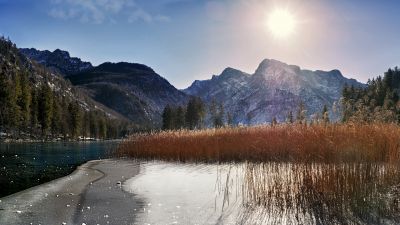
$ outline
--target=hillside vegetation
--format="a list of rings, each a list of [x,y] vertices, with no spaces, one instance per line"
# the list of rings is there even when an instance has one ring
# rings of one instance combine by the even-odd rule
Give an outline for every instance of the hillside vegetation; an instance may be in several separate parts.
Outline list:
[[[119,137],[125,134],[127,124],[104,111],[97,105],[86,95],[78,91],[59,75],[51,72],[43,66],[38,64],[34,61],[28,59],[20,53],[16,46],[11,41],[4,38],[0,38],[0,132],[2,138],[22,139],[53,139],[57,138],[72,139],[89,137],[96,138],[114,138]]]
[[[343,122],[353,121],[366,123],[379,122],[387,122],[400,123],[400,100],[399,96],[400,90],[400,72],[397,67],[393,69],[390,69],[381,76],[368,81],[366,88],[359,88],[352,86],[345,86],[342,95],[342,118]]]

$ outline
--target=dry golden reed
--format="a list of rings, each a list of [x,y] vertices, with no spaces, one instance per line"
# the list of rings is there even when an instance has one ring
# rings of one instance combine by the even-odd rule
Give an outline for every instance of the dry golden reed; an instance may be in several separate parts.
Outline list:
[[[400,145],[400,126],[393,124],[336,124],[320,125],[283,124],[274,126],[230,127],[218,129],[165,131],[143,134],[135,134],[121,144],[117,152],[118,156],[127,156],[141,159],[177,161],[204,162],[231,162],[250,161],[257,162],[280,161],[307,162],[398,162]]]
[[[398,164],[390,163],[288,163],[282,162],[254,163],[245,163],[242,195],[246,213],[242,219],[247,220],[243,224],[324,224],[328,225],[347,224],[400,224],[400,206],[399,202],[400,196],[399,190],[400,172]]]

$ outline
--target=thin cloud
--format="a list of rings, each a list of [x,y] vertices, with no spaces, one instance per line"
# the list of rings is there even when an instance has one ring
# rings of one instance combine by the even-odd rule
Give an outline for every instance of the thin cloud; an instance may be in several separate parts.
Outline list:
[[[84,23],[90,23],[101,24],[105,22],[115,23],[120,20],[124,20],[130,23],[138,21],[142,21],[150,23],[153,22],[167,22],[170,20],[168,16],[155,14],[154,15],[137,5],[134,0],[50,0],[52,6],[48,13],[52,17],[57,19],[68,20],[74,19]]]
[[[150,23],[153,22],[169,22],[170,20],[170,18],[166,16],[160,15],[151,15],[147,12],[142,9],[138,8],[131,13],[130,14],[128,18],[128,22],[131,23],[142,20],[143,21]]]

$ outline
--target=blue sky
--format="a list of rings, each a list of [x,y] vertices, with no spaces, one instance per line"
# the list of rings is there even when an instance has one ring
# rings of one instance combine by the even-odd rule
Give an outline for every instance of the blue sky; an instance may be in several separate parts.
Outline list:
[[[264,58],[272,58],[313,70],[320,69],[326,70],[339,69],[347,76],[352,77],[364,82],[369,78],[379,75],[389,68],[400,64],[400,31],[398,23],[400,19],[400,1],[346,0],[325,1],[319,0],[296,0],[292,1],[276,0],[39,0],[0,0],[0,34],[10,37],[19,47],[32,47],[51,50],[58,48],[69,51],[73,56],[77,56],[96,65],[108,61],[122,61],[143,63],[151,67],[179,88],[186,88],[194,79],[208,79],[214,74],[220,74],[223,69],[228,66],[252,73]],[[283,39],[278,39],[271,34],[266,25],[268,16],[277,9],[284,9],[289,11],[297,21],[294,33]]]

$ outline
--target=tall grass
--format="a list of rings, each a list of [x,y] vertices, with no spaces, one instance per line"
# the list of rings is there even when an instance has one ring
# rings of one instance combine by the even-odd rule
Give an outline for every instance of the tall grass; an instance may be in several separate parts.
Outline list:
[[[393,124],[349,124],[309,125],[286,125],[225,128],[194,131],[183,130],[134,135],[120,145],[118,155],[150,160],[161,160],[187,162],[244,162],[231,164],[239,169],[240,194],[244,210],[239,221],[245,224],[400,224],[400,126]],[[227,187],[231,178],[226,177]]]
[[[120,156],[127,156],[142,159],[193,162],[238,162],[242,161],[263,162],[273,161],[308,162],[400,162],[400,126],[393,124],[341,124],[319,125],[285,125],[268,126],[240,127],[202,130],[194,131],[185,130],[160,132],[147,134],[135,134],[121,144],[116,153]]]
[[[368,224],[400,224],[400,195],[399,191],[400,173],[398,164],[378,163],[272,163],[245,163],[242,199],[246,210],[243,216],[244,224]]]

